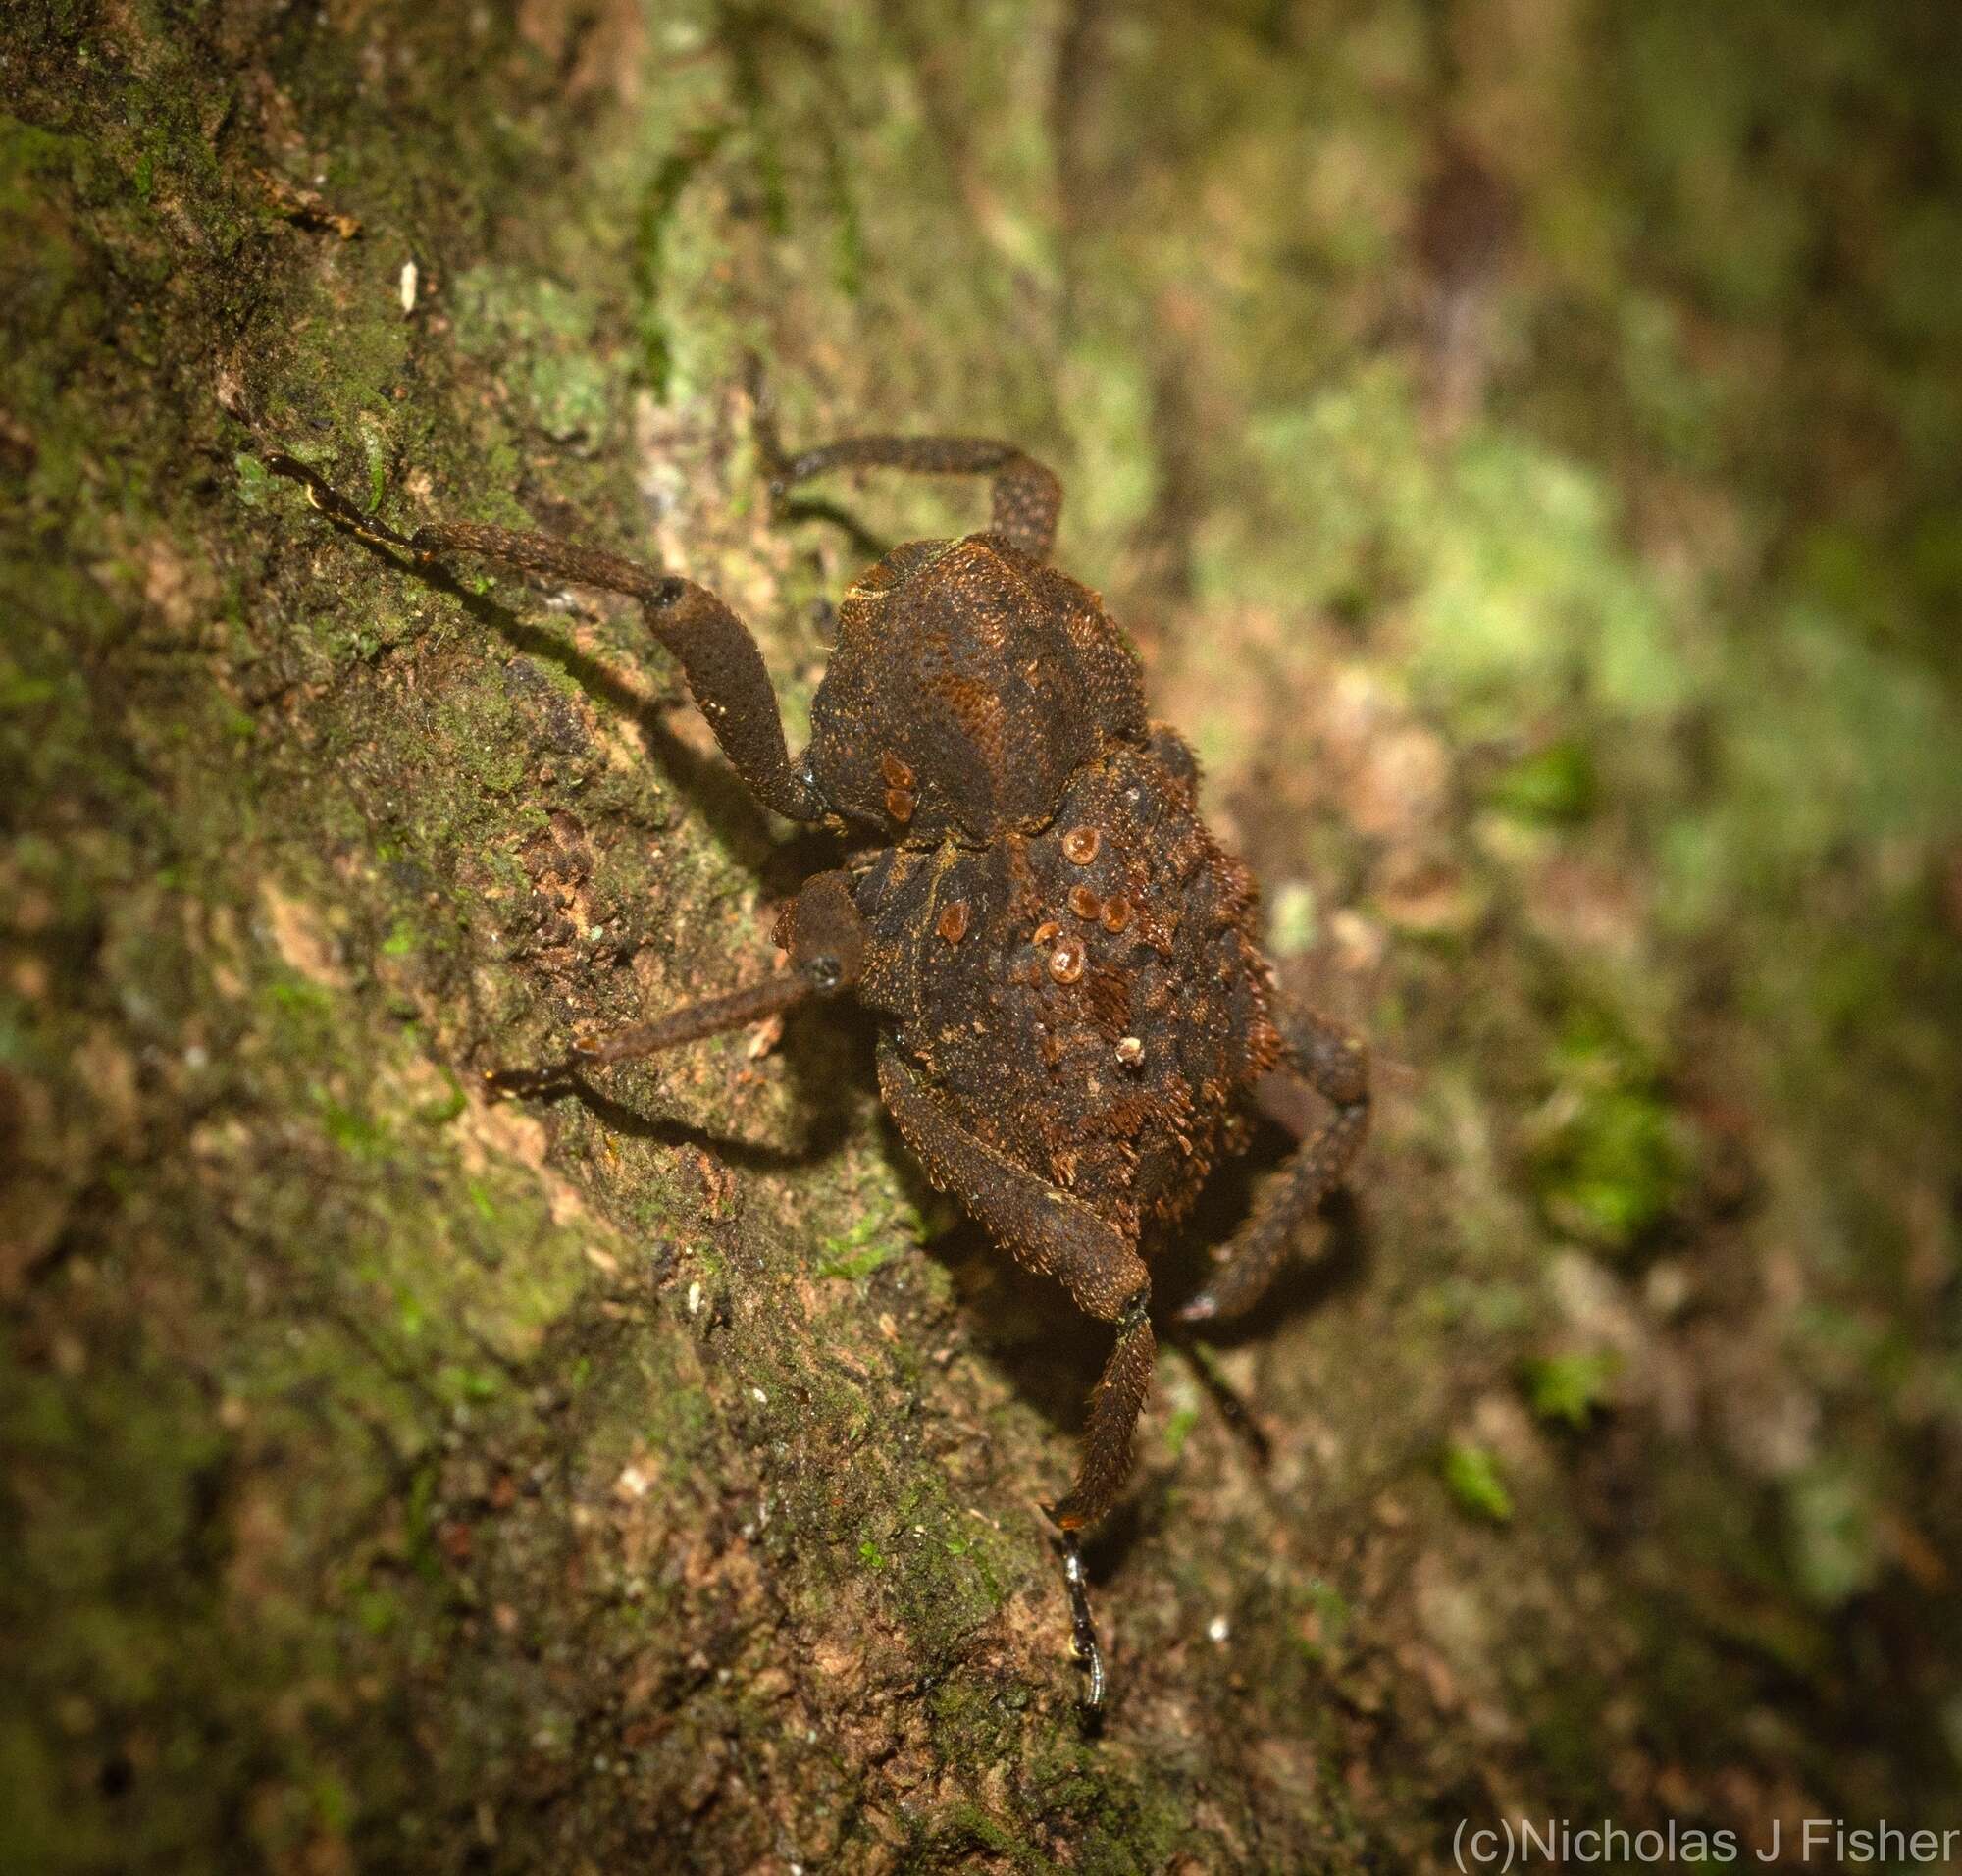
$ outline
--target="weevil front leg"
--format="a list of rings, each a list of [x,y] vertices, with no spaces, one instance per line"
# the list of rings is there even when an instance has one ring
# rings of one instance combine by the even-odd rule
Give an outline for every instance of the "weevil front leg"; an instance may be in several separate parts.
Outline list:
[[[764,805],[794,820],[817,821],[825,811],[807,776],[791,762],[777,702],[760,651],[744,623],[707,588],[633,559],[537,533],[472,523],[431,522],[404,536],[371,519],[327,485],[313,469],[286,455],[271,454],[268,467],[304,485],[315,507],[361,540],[424,560],[447,553],[469,554],[555,580],[597,588],[637,599],[652,634],[681,664],[693,697],[734,768]]]
[[[633,1060],[746,1025],[808,1001],[837,995],[856,984],[864,968],[865,928],[851,896],[848,875],[834,870],[811,877],[780,920],[777,937],[790,953],[790,968],[745,989],[684,1007],[654,1020],[606,1035],[577,1038],[569,1057],[539,1068],[489,1071],[486,1081],[498,1093],[526,1094],[560,1085],[589,1068]]]
[[[1047,560],[1053,547],[1061,502],[1061,486],[1055,473],[1011,444],[980,438],[876,436],[843,439],[774,462],[771,477],[773,491],[779,494],[798,483],[840,467],[888,467],[905,472],[940,475],[983,475],[991,477],[992,528],[1038,560]]]

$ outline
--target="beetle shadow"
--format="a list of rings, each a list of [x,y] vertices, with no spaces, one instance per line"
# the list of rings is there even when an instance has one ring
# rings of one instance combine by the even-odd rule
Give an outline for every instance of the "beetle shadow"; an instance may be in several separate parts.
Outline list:
[[[559,667],[587,694],[638,727],[650,757],[700,814],[723,844],[744,863],[760,870],[777,847],[768,814],[727,761],[691,747],[666,722],[670,709],[695,706],[681,696],[650,698],[630,686],[603,662],[484,594],[471,590],[443,562],[416,558],[329,515],[329,525],[395,570],[451,599],[480,627],[523,654]]]
[[[779,524],[788,527],[800,523],[817,522],[833,527],[866,567],[876,565],[892,551],[894,544],[868,527],[847,507],[824,497],[798,496],[788,498],[781,503],[776,518]]]
[[[474,623],[520,654],[558,666],[592,699],[638,727],[649,757],[742,867],[753,873],[771,897],[789,899],[810,875],[838,863],[837,837],[810,827],[799,827],[789,839],[777,838],[770,816],[725,758],[697,749],[675,733],[666,720],[670,709],[695,706],[683,698],[649,698],[579,647],[466,585],[442,562],[420,560],[336,522],[329,524],[392,567],[451,599]],[[850,1117],[840,1104],[820,1098],[837,1081],[838,1052],[850,1043],[820,1041],[812,1022],[839,1015],[836,1007],[790,1012],[780,1052],[790,1067],[796,1111],[818,1117],[794,1147],[736,1138],[670,1117],[651,1115],[617,1098],[576,1070],[535,1092],[540,1104],[574,1097],[609,1130],[661,1145],[697,1147],[747,1170],[784,1170],[804,1165],[843,1146]]]
[[[577,1068],[526,1096],[527,1100],[541,1108],[565,1099],[575,1100],[611,1133],[667,1148],[693,1146],[733,1167],[748,1172],[791,1172],[815,1163],[843,1150],[852,1125],[852,1107],[834,1097],[842,1076],[856,1071],[855,1057],[862,1052],[841,1030],[839,1008],[819,1006],[791,1011],[785,1017],[785,1032],[776,1052],[786,1066],[790,1087],[788,1105],[800,1119],[797,1139],[787,1143],[735,1136],[634,1105],[604,1089]]]
[[[483,595],[472,593],[439,570],[418,568],[438,589],[452,597],[477,623],[497,635],[517,652],[562,669],[586,694],[637,727],[650,759],[725,847],[745,867],[760,872],[778,847],[769,816],[726,759],[692,747],[669,726],[670,711],[696,707],[685,694],[649,697],[627,684],[613,670],[573,644]]]

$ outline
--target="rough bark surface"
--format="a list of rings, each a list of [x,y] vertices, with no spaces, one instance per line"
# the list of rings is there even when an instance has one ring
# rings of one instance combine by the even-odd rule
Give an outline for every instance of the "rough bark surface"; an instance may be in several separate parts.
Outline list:
[[[0,1860],[10,1869],[1348,1869],[1444,1866],[1458,1820],[1525,1815],[1769,1834],[1807,1816],[1953,1820],[1962,1724],[1951,1561],[1962,1534],[1956,1195],[1962,863],[1951,620],[1961,586],[1954,22],[1874,10],[1815,30],[1800,8],[964,6],[24,2],[0,21]],[[1012,438],[1065,473],[1062,564],[1101,589],[1145,651],[1155,707],[1197,739],[1209,813],[1259,871],[1285,987],[1359,1023],[1383,1062],[1380,1123],[1347,1205],[1271,1310],[1219,1345],[1162,1353],[1131,1495],[1092,1556],[1116,1691],[1103,1739],[1082,1736],[1046,1524],[1106,1342],[933,1199],[877,1107],[868,1028],[821,1012],[608,1075],[591,1098],[489,1106],[480,1072],[765,971],[773,908],[828,856],[746,800],[630,609],[464,567],[418,571],[331,530],[264,458],[288,451],[402,528],[432,514],[565,531],[702,579],[754,624],[800,737],[834,599],[876,544],[980,517],[981,496],[844,483],[848,518],[771,527],[758,482],[752,354],[797,443],[853,430],[962,429]],[[1158,1280],[1175,1299],[1276,1159],[1272,1141]],[[1273,1449],[1264,1469],[1213,1397],[1244,1393]]]

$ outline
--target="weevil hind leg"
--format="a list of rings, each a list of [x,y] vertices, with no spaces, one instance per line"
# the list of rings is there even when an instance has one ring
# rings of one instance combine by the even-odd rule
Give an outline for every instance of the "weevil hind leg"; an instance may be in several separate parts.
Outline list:
[[[1084,1530],[1100,1521],[1114,1502],[1129,1472],[1133,1432],[1150,1384],[1157,1350],[1149,1315],[1149,1277],[1145,1264],[1122,1232],[1066,1192],[1042,1180],[968,1131],[940,1095],[920,1081],[892,1038],[881,1041],[878,1062],[881,1092],[903,1135],[937,1188],[952,1192],[992,1237],[1030,1271],[1058,1279],[1085,1314],[1117,1325],[1117,1337],[1091,1398],[1077,1474],[1069,1492],[1050,1513],[1060,1529]]]
[[[1340,1182],[1367,1133],[1370,1110],[1367,1046],[1352,1032],[1315,1013],[1299,1013],[1285,1025],[1289,1068],[1332,1105],[1333,1116],[1299,1147],[1230,1243],[1209,1285],[1175,1314],[1182,1325],[1232,1320],[1254,1307],[1267,1291],[1286,1259],[1300,1228]],[[1268,1116],[1288,1125],[1288,1115],[1261,1089],[1255,1100]]]
[[[878,1064],[882,1094],[902,1134],[937,1187],[951,1191],[993,1238],[1032,1272],[1058,1279],[1085,1314],[1117,1325],[1117,1336],[1091,1398],[1076,1474],[1067,1495],[1048,1512],[1063,1536],[1065,1568],[1078,1659],[1089,1678],[1086,1712],[1101,1706],[1105,1685],[1103,1659],[1090,1614],[1078,1541],[1111,1508],[1130,1471],[1134,1431],[1151,1383],[1156,1355],[1147,1268],[1126,1236],[1072,1196],[1010,1161],[965,1128],[944,1099],[920,1080],[890,1036],[882,1039]]]
[[[1071,1609],[1073,1649],[1087,1680],[1079,1705],[1088,1725],[1100,1725],[1106,1689],[1106,1673],[1103,1654],[1088,1594],[1087,1577],[1077,1532],[1065,1529],[1061,1538],[1064,1562],[1064,1577]]]

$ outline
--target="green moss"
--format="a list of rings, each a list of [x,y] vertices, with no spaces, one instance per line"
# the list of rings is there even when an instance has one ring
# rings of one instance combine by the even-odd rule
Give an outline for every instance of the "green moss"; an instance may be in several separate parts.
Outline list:
[[[1355,1611],[1348,1597],[1332,1585],[1317,1577],[1304,1585],[1309,1633],[1295,1632],[1295,1642],[1310,1661],[1320,1663],[1339,1657],[1355,1617]]]
[[[1842,1457],[1824,1460],[1809,1467],[1787,1484],[1784,1494],[1793,1568],[1803,1592],[1819,1606],[1832,1610],[1872,1586],[1883,1566],[1884,1548],[1880,1511],[1874,1502],[1871,1481]]]
[[[1183,1450],[1186,1442],[1199,1421],[1200,1411],[1196,1404],[1179,1406],[1166,1419],[1163,1435],[1164,1447],[1168,1457],[1175,1460]]]
[[[1588,1426],[1596,1413],[1612,1400],[1612,1385],[1620,1364],[1612,1354],[1575,1353],[1529,1358],[1523,1366],[1523,1379],[1529,1406],[1539,1419],[1578,1430]]]
[[[1523,819],[1560,824],[1583,821],[1594,809],[1598,797],[1598,780],[1592,759],[1586,748],[1570,740],[1552,744],[1504,769],[1488,784],[1487,799],[1496,808]]]
[[[1549,1220],[1556,1227],[1590,1242],[1618,1248],[1635,1243],[1664,1217],[1679,1178],[1667,1112],[1654,1098],[1636,1090],[1610,1089],[1592,1096],[1573,1120],[1559,1127],[1539,1155],[1535,1181]]]
[[[1467,1515],[1501,1526],[1510,1522],[1514,1514],[1513,1498],[1502,1480],[1495,1457],[1482,1447],[1463,1442],[1453,1442],[1444,1449],[1440,1462],[1443,1480],[1455,1502]]]
[[[1640,1051],[1622,1028],[1598,1012],[1581,1011],[1570,1021],[1554,1056],[1555,1089],[1540,1117],[1531,1148],[1532,1184],[1548,1223],[1559,1231],[1607,1248],[1626,1249],[1636,1245],[1664,1220],[1683,1189],[1690,1163],[1683,1128],[1663,1099]]]
[[[453,1073],[445,1068],[442,1075],[448,1085],[448,1093],[413,1108],[413,1115],[416,1121],[428,1126],[444,1126],[461,1118],[467,1109],[468,1099],[461,1084]]]
[[[1268,920],[1267,944],[1271,954],[1279,960],[1304,954],[1314,948],[1318,932],[1317,910],[1314,888],[1304,881],[1283,882],[1274,895]]]
[[[526,420],[559,443],[594,443],[605,435],[623,400],[615,373],[595,343],[599,305],[592,294],[551,280],[484,263],[465,272],[455,284],[458,344],[467,352],[507,363],[507,381],[522,389]]]
[[[908,1207],[895,1212],[870,1211],[845,1233],[821,1238],[818,1274],[854,1282],[862,1279],[907,1248],[909,1238],[917,1238],[917,1232],[907,1230],[908,1223],[918,1223]]]
[[[643,374],[656,397],[666,399],[671,388],[674,349],[673,313],[665,303],[667,247],[682,194],[692,178],[715,155],[727,132],[725,126],[711,125],[684,137],[657,165],[640,203],[635,229],[634,283],[639,299],[638,320]]]

